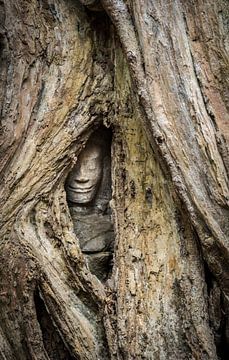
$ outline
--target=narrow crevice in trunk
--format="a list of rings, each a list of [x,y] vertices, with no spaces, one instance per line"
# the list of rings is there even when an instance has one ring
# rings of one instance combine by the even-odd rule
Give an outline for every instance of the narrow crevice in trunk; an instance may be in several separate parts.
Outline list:
[[[38,288],[34,294],[34,301],[37,315],[37,319],[40,325],[44,346],[46,350],[50,360],[77,360],[77,358],[72,356],[69,352],[59,334],[57,331],[55,326],[45,306],[44,302],[39,294]]]

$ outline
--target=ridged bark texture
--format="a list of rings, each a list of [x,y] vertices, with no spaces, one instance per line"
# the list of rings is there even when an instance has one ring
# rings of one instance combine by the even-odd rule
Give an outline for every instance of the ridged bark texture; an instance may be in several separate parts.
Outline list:
[[[1,113],[0,150],[1,183],[0,192],[1,221],[0,242],[0,357],[7,360],[42,359],[64,360],[79,359],[225,359],[229,348],[229,291],[228,152],[226,143],[229,137],[228,126],[228,98],[226,76],[228,72],[226,33],[228,6],[225,0],[192,1],[112,0],[91,1],[63,0],[6,0],[0,2],[0,109]],[[89,270],[75,234],[67,203],[64,185],[67,176],[89,136],[101,124],[112,128],[112,209],[116,240],[112,277],[103,285]]]

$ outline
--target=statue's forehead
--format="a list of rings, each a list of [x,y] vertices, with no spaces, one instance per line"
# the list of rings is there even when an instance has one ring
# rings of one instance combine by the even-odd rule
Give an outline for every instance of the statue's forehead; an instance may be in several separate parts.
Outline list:
[[[100,160],[102,158],[100,153],[87,153],[85,154],[84,154],[78,158],[79,162],[83,162],[96,160]]]
[[[79,159],[83,158],[87,158],[87,157],[91,159],[92,158],[97,158],[102,154],[102,150],[101,146],[92,144],[86,146],[79,155]]]
[[[86,144],[85,149],[85,150],[89,150],[93,151],[93,150],[97,151],[101,151],[102,147],[101,144],[100,144],[96,142],[97,143],[91,142],[90,142]]]

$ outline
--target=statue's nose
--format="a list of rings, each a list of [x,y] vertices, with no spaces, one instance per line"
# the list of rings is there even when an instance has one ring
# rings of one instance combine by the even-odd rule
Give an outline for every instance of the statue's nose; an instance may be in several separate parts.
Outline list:
[[[82,177],[77,177],[76,180],[77,183],[84,183],[88,182],[88,178],[81,176]]]
[[[83,170],[81,166],[76,173],[75,177],[75,181],[78,183],[85,183],[89,180],[87,174],[84,169]]]

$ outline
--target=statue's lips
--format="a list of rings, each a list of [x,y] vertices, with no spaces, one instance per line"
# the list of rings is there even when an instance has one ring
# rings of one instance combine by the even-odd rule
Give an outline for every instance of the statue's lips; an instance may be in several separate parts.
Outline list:
[[[95,185],[93,185],[89,187],[81,187],[81,188],[77,186],[77,187],[68,186],[69,190],[76,193],[86,193],[90,192],[94,189]]]

